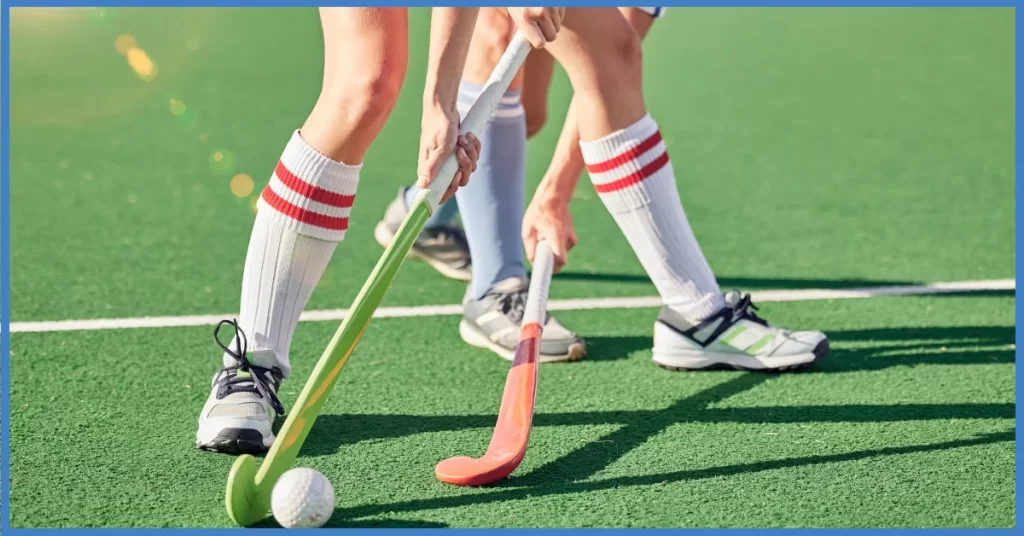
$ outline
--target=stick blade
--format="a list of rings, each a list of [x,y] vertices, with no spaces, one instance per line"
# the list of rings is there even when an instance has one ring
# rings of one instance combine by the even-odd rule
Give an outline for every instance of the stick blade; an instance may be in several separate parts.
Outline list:
[[[255,481],[258,467],[255,458],[250,455],[241,455],[234,463],[229,474],[226,492],[226,508],[231,519],[240,526],[251,526],[265,517],[269,507],[269,502],[260,494]]]
[[[520,340],[514,360],[507,377],[503,396],[496,426],[486,453],[480,458],[461,456],[445,459],[435,467],[435,475],[441,481],[455,485],[470,486],[479,486],[491,484],[509,476],[518,466],[525,456],[532,424],[538,375],[540,339],[542,328],[539,324],[531,323],[523,326]]]
[[[486,455],[477,459],[464,456],[453,457],[442,461],[435,468],[435,474],[438,479],[449,484],[464,486],[482,486],[491,484],[505,478],[515,471],[525,455],[525,443],[522,450],[517,453],[508,453],[504,455]]]

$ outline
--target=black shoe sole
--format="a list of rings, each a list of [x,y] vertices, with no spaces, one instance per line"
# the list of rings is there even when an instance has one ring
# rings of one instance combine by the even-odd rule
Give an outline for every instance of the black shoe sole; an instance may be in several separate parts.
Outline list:
[[[240,455],[244,454],[257,455],[265,454],[270,448],[263,445],[263,437],[258,431],[247,429],[233,429],[229,428],[222,430],[213,440],[197,447],[203,450],[233,455]]]

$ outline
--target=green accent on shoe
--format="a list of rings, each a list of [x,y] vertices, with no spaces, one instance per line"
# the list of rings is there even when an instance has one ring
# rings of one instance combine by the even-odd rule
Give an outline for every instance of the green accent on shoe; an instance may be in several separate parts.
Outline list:
[[[725,335],[720,339],[720,343],[728,345],[747,329],[745,326],[735,326],[729,333]]]
[[[763,337],[758,341],[743,351],[748,354],[753,355],[758,351],[769,343],[775,338],[775,334],[768,334]]]

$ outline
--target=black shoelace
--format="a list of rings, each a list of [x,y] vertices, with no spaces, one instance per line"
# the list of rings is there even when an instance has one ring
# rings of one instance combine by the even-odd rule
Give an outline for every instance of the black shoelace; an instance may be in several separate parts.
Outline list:
[[[715,340],[737,322],[744,319],[757,323],[766,327],[770,327],[767,321],[759,317],[754,311],[758,310],[757,306],[752,303],[750,294],[742,295],[737,302],[725,307],[696,325],[692,325],[686,329],[674,328],[670,322],[665,324],[702,346],[706,346]],[[711,332],[698,339],[697,334],[708,327],[717,323],[717,327]]]
[[[525,313],[525,307],[528,295],[526,290],[512,292],[507,294],[494,294],[498,302],[499,307],[502,313],[511,318],[516,324],[520,324]]]
[[[421,233],[421,237],[427,238],[431,240],[437,240],[441,242],[453,242],[463,247],[468,247],[467,239],[463,230],[457,227],[451,226],[444,226],[438,228],[426,229]]]
[[[252,392],[268,400],[275,411],[279,415],[284,415],[285,411],[283,406],[276,394],[275,389],[279,386],[281,375],[279,369],[256,366],[249,360],[247,352],[247,337],[238,325],[237,320],[221,320],[215,329],[214,335],[216,343],[226,353],[234,358],[237,364],[222,369],[215,380],[218,385],[218,400],[234,392]],[[219,337],[219,331],[224,324],[234,327],[234,349],[223,343]],[[238,372],[246,372],[247,376],[238,376]]]
[[[767,327],[768,325],[767,321],[759,317],[754,311],[758,311],[758,307],[752,303],[750,294],[746,294],[741,296],[740,300],[736,304],[732,306],[732,311],[733,315],[732,322],[734,323],[741,319],[746,319]]]

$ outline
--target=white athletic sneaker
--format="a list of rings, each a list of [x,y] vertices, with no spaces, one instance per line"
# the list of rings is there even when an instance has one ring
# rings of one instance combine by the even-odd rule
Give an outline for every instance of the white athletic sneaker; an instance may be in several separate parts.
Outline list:
[[[222,368],[213,378],[213,387],[199,418],[196,446],[201,449],[229,454],[259,454],[267,452],[275,439],[273,428],[276,418],[285,414],[284,408],[276,394],[283,378],[273,350],[246,352],[247,341],[244,334],[234,321],[225,320],[218,324],[215,334],[225,324],[234,326],[236,334],[234,340],[235,348],[230,348],[217,341],[226,354],[236,359],[236,364]]]
[[[655,324],[653,361],[661,367],[680,370],[718,368],[778,371],[799,368],[825,356],[829,351],[829,344],[825,334],[815,331],[792,332],[771,325],[752,312],[757,308],[750,302],[750,296],[733,291],[725,294],[726,307],[695,326],[667,307],[663,307]]]
[[[470,297],[468,289],[463,303],[464,317],[460,323],[459,330],[461,338],[470,345],[489,349],[505,359],[513,361],[518,342],[519,333],[529,289],[529,280],[523,277],[511,277],[498,283],[481,300],[475,300]],[[546,319],[541,337],[540,362],[577,361],[584,357],[586,349],[584,341],[574,333],[563,326],[549,314]]]

